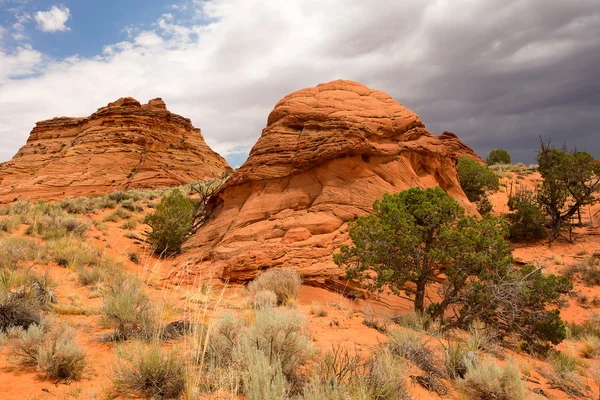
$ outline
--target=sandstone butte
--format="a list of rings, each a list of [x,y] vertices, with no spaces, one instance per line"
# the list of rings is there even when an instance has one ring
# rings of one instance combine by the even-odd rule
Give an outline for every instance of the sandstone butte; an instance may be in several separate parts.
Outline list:
[[[250,280],[262,270],[273,267],[290,267],[298,270],[307,284],[338,290],[344,289],[343,271],[333,263],[332,254],[348,241],[348,222],[371,211],[373,202],[387,192],[394,193],[416,186],[427,188],[439,185],[471,213],[476,212],[458,184],[456,165],[459,157],[466,156],[484,162],[452,133],[446,132],[439,137],[427,131],[418,116],[384,93],[350,81],[336,81],[291,93],[280,101],[268,117],[267,125],[246,161],[209,201],[214,215],[187,244],[186,269],[193,274],[209,274],[234,282]]]
[[[59,199],[68,196],[85,196],[106,194],[118,190],[174,186],[205,178],[221,176],[225,172],[232,172],[226,161],[206,144],[199,129],[194,128],[190,120],[170,112],[160,97],[143,105],[134,98],[122,98],[103,107],[89,117],[79,118],[60,117],[38,122],[26,143],[10,161],[0,164],[0,204],[20,199],[44,200]]]

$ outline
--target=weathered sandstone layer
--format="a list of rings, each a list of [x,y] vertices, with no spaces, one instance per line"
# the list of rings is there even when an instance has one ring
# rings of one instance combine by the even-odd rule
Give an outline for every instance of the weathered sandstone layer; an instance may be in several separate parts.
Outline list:
[[[416,186],[424,188],[439,185],[471,212],[475,212],[459,185],[456,168],[457,157],[468,156],[482,160],[453,134],[448,132],[438,137],[427,131],[418,116],[384,93],[350,81],[336,81],[290,94],[279,102],[268,118],[267,126],[245,162],[210,201],[215,215],[187,245],[195,256],[187,269],[200,272],[212,271],[216,276],[233,281],[251,280],[260,270],[273,267],[290,267],[299,270],[307,283],[342,290],[342,271],[332,262],[332,254],[348,241],[347,222],[372,211],[372,203],[386,192],[392,193]]]
[[[116,190],[173,186],[194,180],[218,176],[231,169],[225,160],[206,145],[199,129],[194,128],[190,120],[170,112],[160,98],[143,105],[133,98],[121,98],[85,118],[72,118],[64,117],[38,122],[26,143],[10,161],[0,164],[0,204],[20,199],[59,199],[67,196],[96,195],[109,193]]]

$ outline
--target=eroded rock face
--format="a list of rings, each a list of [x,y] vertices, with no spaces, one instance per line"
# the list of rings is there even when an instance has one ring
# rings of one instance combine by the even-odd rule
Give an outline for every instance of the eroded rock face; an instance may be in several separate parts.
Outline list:
[[[0,204],[20,199],[58,199],[67,196],[95,195],[109,193],[116,190],[173,186],[194,180],[218,176],[231,169],[224,159],[208,147],[199,130],[193,127],[190,120],[169,112],[160,97],[143,105],[133,98],[121,98],[85,118],[70,118],[64,117],[38,122],[31,133],[27,142],[9,162],[0,164]]]
[[[373,202],[384,194],[397,192],[416,186],[427,188],[439,185],[471,212],[476,212],[460,188],[455,165],[459,156],[468,156],[483,161],[453,134],[445,132],[440,138],[427,131],[418,116],[384,93],[351,81],[336,81],[290,94],[280,101],[269,116],[267,125],[245,164],[231,177],[211,200],[215,215],[187,245],[197,259],[191,270],[208,271],[224,279],[239,281],[252,279],[260,270],[280,266],[297,268],[307,283],[341,289],[343,272],[332,262],[332,254],[348,241],[348,222],[371,211]]]

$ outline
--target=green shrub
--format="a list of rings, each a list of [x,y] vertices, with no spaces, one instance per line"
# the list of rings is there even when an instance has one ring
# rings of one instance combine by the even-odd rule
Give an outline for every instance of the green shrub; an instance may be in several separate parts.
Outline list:
[[[496,150],[492,150],[486,159],[486,163],[489,165],[502,164],[511,164],[511,159],[510,155],[507,150],[501,149],[494,149]]]
[[[459,159],[457,167],[458,169],[458,175],[461,187],[470,202],[478,202],[487,195],[486,193],[497,191],[499,188],[499,180],[496,174],[487,167],[468,157],[463,157]]]
[[[512,240],[535,239],[542,239],[548,236],[544,227],[545,217],[543,213],[536,203],[535,195],[531,190],[521,187],[514,193],[509,193],[508,205],[510,210],[515,212],[506,215],[510,228],[510,236]]]
[[[259,292],[267,290],[275,293],[278,304],[286,304],[294,302],[298,297],[302,281],[300,277],[296,271],[289,269],[272,269],[260,275],[254,280],[248,284],[248,288],[253,299]]]
[[[117,348],[117,362],[114,368],[113,384],[117,393],[126,396],[143,394],[143,396],[157,399],[178,398],[185,388],[186,372],[184,358],[179,354],[173,351],[163,351],[158,343],[153,343],[147,346],[138,343],[130,349],[122,345]]]
[[[175,189],[161,200],[154,213],[147,215],[143,222],[150,226],[151,230],[147,235],[148,242],[152,245],[154,251],[159,254],[171,254],[181,252],[181,247],[188,238],[191,233],[194,221],[195,213],[195,207],[192,201],[185,197],[180,190]]]
[[[27,230],[31,233],[35,233],[46,240],[54,240],[69,236],[81,239],[85,237],[90,227],[90,224],[77,218],[54,216],[45,216],[40,219],[35,221]]]

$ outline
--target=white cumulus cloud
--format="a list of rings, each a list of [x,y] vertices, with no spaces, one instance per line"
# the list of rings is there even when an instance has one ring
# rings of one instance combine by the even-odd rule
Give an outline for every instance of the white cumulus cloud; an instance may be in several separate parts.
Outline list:
[[[0,161],[10,159],[25,142],[36,121],[64,115],[85,116],[119,97],[132,96],[143,102],[162,96],[170,110],[189,118],[202,132],[209,145],[223,155],[237,157],[256,142],[274,105],[288,93],[335,79],[352,79],[388,93],[409,108],[417,112],[432,132],[453,131],[483,155],[492,148],[507,148],[517,161],[532,161],[540,133],[553,140],[586,149],[599,157],[600,145],[597,134],[600,111],[600,81],[597,77],[600,60],[600,8],[597,0],[581,0],[567,4],[561,0],[463,0],[428,2],[420,0],[204,0],[187,2],[186,16],[197,16],[193,23],[178,21],[177,13],[160,17],[150,28],[130,30],[131,36],[121,43],[107,43],[100,55],[89,57],[71,57],[53,60],[31,48],[0,52]],[[52,26],[66,29],[67,11],[62,20]]]
[[[39,11],[34,14],[34,17],[38,25],[38,28],[46,32],[52,32],[65,31],[69,30],[66,24],[70,16],[70,12],[69,8],[63,7],[52,6],[48,11]]]

